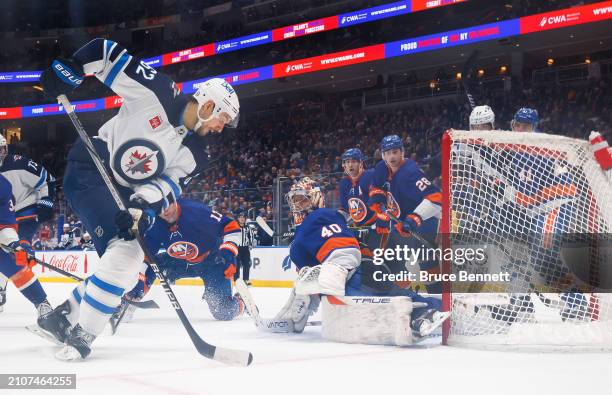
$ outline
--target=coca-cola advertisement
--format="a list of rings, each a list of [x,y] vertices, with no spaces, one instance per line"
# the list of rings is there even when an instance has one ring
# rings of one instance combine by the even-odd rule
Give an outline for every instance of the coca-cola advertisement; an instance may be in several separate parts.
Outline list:
[[[60,269],[79,276],[86,277],[94,271],[100,261],[97,253],[89,251],[40,251],[35,254],[37,258]],[[33,269],[41,278],[53,277],[67,278],[62,275],[40,265],[36,265]]]

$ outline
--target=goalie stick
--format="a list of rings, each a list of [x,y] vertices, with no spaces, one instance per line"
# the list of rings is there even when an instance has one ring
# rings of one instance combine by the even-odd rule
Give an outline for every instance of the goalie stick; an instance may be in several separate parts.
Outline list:
[[[253,359],[253,355],[249,351],[236,350],[218,347],[206,342],[200,337],[191,324],[168,282],[158,265],[155,256],[151,253],[146,245],[140,232],[136,229],[135,235],[138,243],[144,253],[149,259],[149,266],[153,269],[178,316],[198,352],[206,358],[212,359],[223,363],[246,366],[250,365]],[[79,135],[91,157],[98,171],[119,209],[120,210],[126,210],[126,207],[122,200],[92,142],[75,112],[73,107],[67,97],[63,94],[57,97],[59,103],[63,106],[73,125]]]
[[[242,279],[238,279],[235,283],[236,289],[238,293],[244,302],[246,308],[251,317],[252,318],[257,329],[264,332],[277,333],[293,333],[293,320],[287,320],[265,319],[260,317],[258,308],[246,284]],[[313,321],[306,324],[308,326],[320,326],[322,321]]]
[[[28,255],[28,258],[35,261],[38,264],[52,271],[54,271],[67,277],[80,282],[84,281],[86,280],[82,278],[48,263],[45,262],[33,256]],[[128,301],[128,303],[133,305],[136,307],[144,309],[158,309],[159,305],[153,300],[147,301]],[[13,254],[17,253],[17,250],[7,245],[0,244],[0,248]]]

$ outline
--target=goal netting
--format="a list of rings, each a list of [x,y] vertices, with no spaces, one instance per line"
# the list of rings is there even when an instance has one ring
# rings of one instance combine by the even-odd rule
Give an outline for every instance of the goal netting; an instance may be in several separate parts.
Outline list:
[[[610,236],[612,228],[612,185],[610,177],[598,166],[588,141],[541,133],[519,133],[504,131],[462,131],[448,130],[443,139],[443,214],[441,232],[444,245],[455,250],[480,249],[484,255],[464,262],[444,262],[444,270],[455,275],[468,273],[467,280],[446,282],[444,306],[452,311],[450,320],[444,329],[444,342],[451,345],[495,346],[559,346],[612,347],[612,242]],[[508,274],[495,280],[482,274]]]

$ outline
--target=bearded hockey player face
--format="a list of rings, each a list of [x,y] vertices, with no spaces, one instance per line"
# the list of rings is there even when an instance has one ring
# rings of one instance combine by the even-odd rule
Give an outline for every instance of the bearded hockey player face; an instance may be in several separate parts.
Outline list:
[[[390,150],[389,150],[382,153],[382,157],[385,162],[390,168],[395,170],[401,165],[404,159],[404,153],[403,149],[395,148]]]
[[[218,133],[222,132],[225,126],[231,122],[231,118],[226,112],[222,112],[217,116],[212,116],[215,108],[215,103],[211,100],[210,100],[200,107],[199,114],[201,118],[206,120],[202,124],[196,131],[197,135],[203,136],[209,133],[209,132]]]
[[[362,162],[355,159],[348,159],[343,161],[343,169],[345,170],[346,174],[353,178],[357,178],[361,173],[363,170]]]

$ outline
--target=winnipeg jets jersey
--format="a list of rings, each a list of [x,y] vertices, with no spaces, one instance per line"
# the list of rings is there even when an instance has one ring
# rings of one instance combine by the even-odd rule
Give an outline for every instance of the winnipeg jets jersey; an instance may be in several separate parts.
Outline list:
[[[55,179],[43,166],[25,156],[9,154],[5,159],[0,169],[0,171],[10,183],[12,187],[12,191],[15,201],[15,211],[19,211],[24,208],[34,205],[42,198],[49,198],[53,201],[55,194]]]
[[[191,96],[183,95],[178,87],[169,77],[130,55],[122,46],[110,40],[98,38],[91,41],[76,52],[72,57],[83,66],[85,74],[92,74],[121,97],[123,102],[118,114],[103,125],[99,130],[98,137],[106,142],[110,156],[110,167],[116,181],[121,185],[132,188],[136,194],[151,203],[160,201],[171,194],[177,199],[181,192],[180,181],[202,170],[208,159],[202,147],[198,147],[197,139],[190,139],[194,144],[187,144],[185,138],[190,133],[183,124],[182,114]]]
[[[348,228],[344,216],[335,210],[326,208],[319,208],[308,214],[304,221],[296,228],[295,237],[290,247],[290,256],[291,260],[296,266],[298,270],[305,266],[315,266],[322,263],[336,250],[350,248],[359,249],[359,244],[352,231]]]
[[[153,253],[164,249],[169,256],[186,261],[186,264],[196,264],[201,262],[219,249],[228,249],[236,256],[238,252],[237,245],[240,239],[241,231],[237,222],[212,210],[208,206],[201,202],[185,199],[179,199],[178,203],[180,212],[178,221],[173,227],[158,217],[154,225],[145,235],[145,239]]]
[[[373,173],[374,169],[367,169],[355,180],[347,176],[341,180],[339,185],[340,201],[342,208],[348,212],[357,226],[367,226],[373,224],[376,219],[375,213],[367,207],[369,190],[372,184]]]

